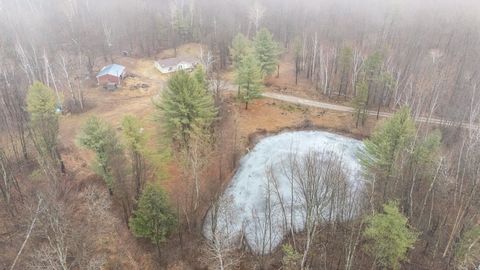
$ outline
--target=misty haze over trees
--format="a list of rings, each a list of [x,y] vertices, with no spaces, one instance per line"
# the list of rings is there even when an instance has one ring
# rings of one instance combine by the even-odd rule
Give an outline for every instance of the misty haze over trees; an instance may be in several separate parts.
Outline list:
[[[480,90],[480,1],[473,0],[137,0],[0,0],[0,269],[474,269],[480,265]],[[230,236],[231,228],[220,226],[219,217],[234,219],[241,215],[232,212],[234,202],[224,195],[245,154],[252,154],[256,143],[267,135],[295,129],[323,129],[364,140],[356,156],[363,172],[359,179],[363,188],[356,196],[355,211],[346,200],[350,191],[341,153],[319,152],[287,153],[280,174],[290,179],[305,215],[302,231],[294,229],[292,202],[284,201],[275,183],[273,170],[262,191],[263,213],[250,213],[257,224],[256,239],[265,245],[259,253],[244,238]],[[116,91],[107,91],[97,84],[96,73],[113,62],[127,66],[128,79]],[[191,54],[201,63],[194,70],[165,75],[154,69],[154,62],[160,58],[180,58]],[[280,247],[266,247],[271,241],[272,215],[280,215],[286,236]],[[359,213],[345,218],[325,218],[327,206],[335,205],[335,213]],[[207,238],[203,224],[211,221]]]
[[[229,63],[229,48],[234,37],[238,32],[252,38],[259,27],[266,27],[272,32],[281,46],[297,52],[299,69],[314,82],[319,91],[329,95],[337,94],[351,96],[357,93],[356,85],[362,65],[369,62],[369,57],[379,57],[372,72],[387,76],[392,81],[388,93],[383,93],[379,85],[375,85],[367,102],[373,106],[380,104],[394,106],[409,103],[416,114],[433,107],[421,105],[436,103],[435,112],[451,120],[467,120],[461,109],[464,104],[471,104],[472,90],[476,82],[476,75],[478,36],[478,15],[479,4],[474,1],[380,1],[373,0],[359,1],[264,1],[256,5],[247,1],[100,1],[2,1],[0,8],[2,15],[2,61],[7,78],[21,77],[16,80],[28,85],[38,78],[60,91],[65,91],[64,98],[74,106],[82,107],[81,78],[94,74],[93,68],[99,59],[111,59],[114,53],[125,51],[135,55],[152,55],[163,48],[174,47],[186,42],[197,41],[207,45],[218,58],[214,64],[216,68],[225,68]],[[414,89],[426,89],[421,94]]]

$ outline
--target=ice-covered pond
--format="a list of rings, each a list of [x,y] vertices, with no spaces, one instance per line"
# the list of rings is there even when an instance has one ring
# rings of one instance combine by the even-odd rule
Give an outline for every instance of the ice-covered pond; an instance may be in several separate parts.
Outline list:
[[[326,222],[333,220],[352,218],[355,214],[355,202],[363,187],[360,171],[360,166],[356,156],[357,151],[363,146],[362,142],[351,138],[327,132],[317,131],[296,131],[282,133],[261,139],[255,147],[240,160],[240,165],[230,184],[216,205],[209,210],[204,225],[204,233],[207,238],[215,238],[217,243],[223,245],[239,245],[241,238],[256,253],[268,253],[277,247],[286,235],[293,230],[298,232],[304,229],[306,210],[301,180],[306,171],[313,170],[306,165],[301,156],[315,155],[324,157],[314,160],[324,166],[328,166],[328,162],[322,163],[326,156],[334,158],[344,180],[341,193],[346,196],[330,196],[328,202],[319,207],[319,221]],[[317,186],[318,193],[326,194],[326,188]],[[325,175],[324,180],[332,178],[332,173]],[[323,169],[316,169],[319,175],[324,173]],[[296,177],[293,173],[289,176],[292,171],[296,171]]]

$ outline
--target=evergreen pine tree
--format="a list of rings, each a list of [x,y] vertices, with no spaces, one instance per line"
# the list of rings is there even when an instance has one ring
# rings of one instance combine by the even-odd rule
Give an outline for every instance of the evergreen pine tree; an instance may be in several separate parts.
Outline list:
[[[206,91],[208,91],[209,86],[205,71],[201,65],[197,66],[199,67],[196,67],[193,73],[193,77],[197,82],[200,86],[200,87]]]
[[[381,74],[382,65],[383,59],[383,55],[382,53],[378,51],[374,53],[368,56],[369,57],[365,60],[365,64],[363,66],[363,70],[362,74],[364,79],[368,82],[369,86],[369,87],[373,87],[373,84],[375,84],[379,81]]]
[[[278,60],[279,54],[279,47],[277,43],[273,39],[273,35],[266,29],[264,28],[257,32],[254,42],[255,51],[256,57],[260,65],[260,69],[263,75],[266,76],[271,75],[276,69],[278,64],[279,58]]]
[[[123,155],[123,150],[113,127],[106,122],[96,117],[90,117],[85,124],[81,132],[77,138],[77,141],[79,145],[95,152],[96,156],[96,163],[94,167],[95,171],[103,178],[111,194],[113,193],[114,183],[114,178],[111,166],[110,166],[117,156]]]
[[[372,136],[364,142],[365,147],[359,153],[360,162],[365,172],[374,176],[377,182],[383,183],[383,197],[384,201],[386,200],[387,190],[390,178],[394,175],[395,162],[402,150],[410,144],[413,138],[415,131],[414,122],[410,114],[410,109],[405,107],[394,114],[392,118],[387,120],[382,126],[374,131]]]
[[[30,126],[33,133],[33,138],[38,149],[42,155],[47,155],[55,161],[58,157],[57,150],[56,150],[59,127],[59,121],[57,111],[56,97],[54,91],[40,82],[35,82],[29,87],[26,101],[27,99],[27,108],[30,118]]]
[[[148,185],[144,190],[139,200],[138,207],[134,212],[133,218],[130,218],[129,225],[131,230],[136,237],[142,237],[150,239],[156,246],[160,257],[160,243],[163,242],[174,229],[176,225],[177,221],[168,203],[166,195],[158,186]]]
[[[235,37],[232,42],[232,46],[230,48],[230,54],[234,67],[234,68],[238,68],[243,58],[250,53],[252,49],[250,40],[242,34],[240,33],[235,36]]]
[[[262,82],[262,76],[259,64],[252,52],[248,54],[245,56],[236,71],[236,82],[239,86],[240,92],[239,98],[245,103],[245,109],[248,109],[248,104],[251,100],[256,99],[261,97]]]
[[[188,145],[190,136],[195,133],[205,133],[211,125],[217,114],[217,110],[214,105],[213,97],[206,91],[205,86],[199,83],[197,79],[185,72],[181,71],[172,76],[168,82],[168,86],[163,93],[161,101],[155,104],[157,108],[161,113],[161,117],[164,122],[166,131],[169,137],[180,142],[185,145]]]
[[[357,95],[353,98],[352,103],[352,105],[355,111],[356,125],[357,129],[359,124],[360,120],[363,126],[367,117],[367,110],[368,88],[368,84],[363,80],[358,83],[357,88]]]
[[[440,156],[441,139],[442,137],[440,131],[435,130],[429,134],[425,137],[417,140],[410,157],[411,162],[419,165],[423,170],[419,172],[419,176],[424,175],[430,177],[434,170],[438,166],[437,163]]]
[[[407,218],[400,213],[396,204],[391,202],[383,206],[383,213],[377,213],[367,218],[367,227],[363,234],[366,239],[370,240],[370,243],[366,245],[366,250],[371,256],[376,258],[376,262],[382,267],[386,268],[399,269],[401,261],[405,260],[407,251],[413,246],[417,238],[417,234],[407,226]]]
[[[146,175],[145,153],[147,152],[146,147],[147,140],[147,136],[138,117],[128,115],[123,118],[122,123],[123,136],[129,151],[130,156],[132,164],[132,169],[133,177],[135,181],[135,185],[136,191],[135,196],[136,200],[139,197],[145,181]]]
[[[37,81],[29,87],[27,97],[27,109],[29,113],[32,120],[42,119],[46,115],[55,115],[57,106],[56,103],[56,99],[54,91],[42,83]]]

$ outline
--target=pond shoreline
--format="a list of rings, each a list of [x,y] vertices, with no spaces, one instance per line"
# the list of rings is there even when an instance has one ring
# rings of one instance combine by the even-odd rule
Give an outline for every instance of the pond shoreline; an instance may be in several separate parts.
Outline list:
[[[249,134],[248,137],[247,146],[246,144],[247,149],[253,149],[258,142],[263,139],[267,137],[277,135],[281,133],[287,132],[304,131],[314,131],[327,132],[350,138],[362,141],[370,137],[362,135],[353,133],[343,130],[331,128],[327,128],[319,125],[316,125],[311,122],[307,120],[302,123],[298,125],[294,126],[289,126],[281,127],[275,130],[258,129],[254,132]],[[238,164],[233,173],[234,174],[237,170],[239,165]],[[243,153],[242,157],[247,153]]]

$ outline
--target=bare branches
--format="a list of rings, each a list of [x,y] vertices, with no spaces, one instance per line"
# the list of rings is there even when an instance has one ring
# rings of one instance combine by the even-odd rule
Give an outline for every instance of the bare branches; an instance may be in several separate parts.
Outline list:
[[[208,257],[207,261],[213,265],[217,269],[224,270],[231,269],[239,263],[242,258],[242,253],[236,242],[237,239],[232,235],[233,228],[231,228],[231,221],[236,218],[235,213],[233,208],[228,206],[232,203],[228,197],[220,197],[219,199],[214,201],[211,206],[210,214],[208,218],[210,231],[207,233],[211,236],[207,243],[207,247],[206,252]],[[220,226],[217,226],[220,221]]]
[[[15,191],[21,196],[22,196],[20,188],[10,162],[7,157],[3,149],[0,146],[0,190],[2,194],[5,205],[10,214],[14,217],[15,207],[15,203],[12,199],[13,192]]]
[[[211,74],[213,65],[215,64],[216,60],[214,56],[211,51],[207,49],[206,54],[204,51],[203,46],[200,50],[200,60],[202,64],[202,65],[205,69],[205,71],[207,75]]]
[[[16,264],[26,245],[32,233],[34,227],[37,221],[38,217],[41,212],[41,208],[43,200],[40,198],[38,201],[37,207],[34,213],[33,218],[26,235],[25,238],[25,239],[22,244],[19,251],[16,256],[12,264],[9,269],[12,270],[14,269]]]
[[[325,222],[334,224],[338,221],[342,221],[353,217],[357,213],[352,213],[353,205],[358,204],[359,196],[355,196],[347,180],[346,168],[342,165],[342,159],[338,156],[331,152],[316,152],[312,151],[304,154],[290,154],[283,162],[282,167],[280,172],[275,172],[271,167],[268,172],[269,182],[267,194],[273,193],[277,199],[275,201],[279,207],[273,208],[277,215],[280,210],[283,217],[283,231],[290,231],[293,237],[296,231],[295,226],[304,228],[306,239],[303,245],[303,252],[301,265],[303,270],[308,267],[308,259],[311,248],[314,244],[321,222]],[[283,198],[279,190],[278,177],[281,176],[286,178],[290,181],[293,194],[291,203]],[[297,220],[298,215],[302,216],[303,224],[299,225]],[[267,196],[266,201],[273,201]],[[295,209],[301,209],[299,214]],[[353,243],[359,240],[354,238]],[[356,245],[352,244],[351,249]]]
[[[332,213],[332,207],[331,203],[337,194],[338,188],[346,183],[346,177],[339,158],[332,153],[319,153],[311,152],[297,159],[290,159],[294,162],[287,165],[292,173],[295,186],[295,192],[302,202],[302,207],[305,214],[305,221],[304,225],[307,237],[306,243],[304,245],[304,251],[301,265],[303,269],[308,268],[307,264],[307,260],[309,253],[317,232],[319,223],[322,219],[326,219],[326,214]],[[325,211],[329,206],[331,211]]]
[[[266,10],[259,2],[255,1],[249,12],[249,32],[250,34],[250,25],[253,24],[255,28],[255,33],[258,31],[260,24]],[[247,36],[250,36],[249,33]]]

